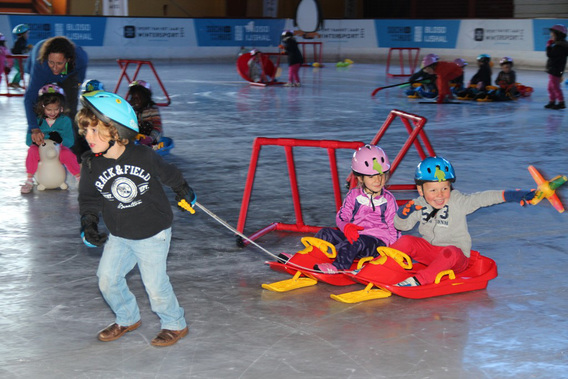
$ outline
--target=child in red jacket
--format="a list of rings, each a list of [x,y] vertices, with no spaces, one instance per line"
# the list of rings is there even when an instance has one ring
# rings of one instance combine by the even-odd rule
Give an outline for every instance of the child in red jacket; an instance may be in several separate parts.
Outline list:
[[[450,88],[450,81],[462,75],[463,75],[463,69],[453,62],[440,61],[438,56],[435,54],[428,54],[422,61],[423,70],[428,74],[437,76],[436,82],[438,90],[438,98],[437,103],[442,103],[453,98]]]

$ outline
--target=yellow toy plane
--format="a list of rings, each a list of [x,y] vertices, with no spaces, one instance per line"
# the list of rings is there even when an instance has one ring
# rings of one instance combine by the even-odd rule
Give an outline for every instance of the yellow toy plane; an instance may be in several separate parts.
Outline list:
[[[531,175],[535,181],[538,187],[536,191],[535,196],[529,203],[535,205],[539,203],[543,198],[547,198],[552,205],[557,211],[561,213],[565,210],[562,203],[558,197],[555,193],[557,189],[568,181],[568,178],[565,176],[559,175],[555,177],[549,181],[545,180],[538,170],[533,166],[529,166],[528,169]]]

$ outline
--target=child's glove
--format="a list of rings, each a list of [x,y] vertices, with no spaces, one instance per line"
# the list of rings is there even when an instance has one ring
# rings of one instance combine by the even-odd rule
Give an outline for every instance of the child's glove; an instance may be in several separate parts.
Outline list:
[[[531,200],[535,197],[535,190],[528,191],[514,190],[507,190],[503,192],[503,197],[506,202],[518,202],[523,206],[527,204]]]
[[[108,237],[105,233],[99,233],[97,224],[99,220],[97,216],[92,214],[86,214],[81,217],[81,237],[86,246],[91,247],[98,247],[103,245],[106,241]]]
[[[54,131],[49,133],[49,139],[56,143],[57,144],[61,144],[62,142],[62,138],[60,134],[58,132]]]
[[[356,225],[352,223],[349,223],[345,225],[343,232],[347,239],[351,244],[358,240],[359,236],[358,230],[359,231],[365,229],[361,226]]]
[[[407,219],[410,215],[412,213],[423,208],[422,206],[416,205],[414,201],[412,200],[411,200],[403,207],[398,208],[397,213],[398,217],[402,219]]]
[[[176,194],[176,202],[178,203],[184,200],[193,207],[195,205],[196,201],[196,195],[191,187],[184,180],[184,182],[181,186],[174,189],[173,189]],[[181,208],[184,209],[186,208]]]

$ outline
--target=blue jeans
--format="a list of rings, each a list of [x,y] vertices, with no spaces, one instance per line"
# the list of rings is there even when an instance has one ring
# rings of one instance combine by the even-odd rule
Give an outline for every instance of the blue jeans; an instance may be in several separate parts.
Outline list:
[[[162,329],[177,330],[183,329],[187,326],[184,316],[184,310],[180,307],[166,272],[166,263],[171,237],[171,227],[149,238],[141,240],[132,240],[110,235],[103,252],[97,272],[100,290],[105,300],[116,315],[116,323],[122,326],[129,326],[140,320],[140,313],[135,297],[129,289],[125,277],[137,264],[139,269],[144,286],[149,298],[152,310],[159,316]]]

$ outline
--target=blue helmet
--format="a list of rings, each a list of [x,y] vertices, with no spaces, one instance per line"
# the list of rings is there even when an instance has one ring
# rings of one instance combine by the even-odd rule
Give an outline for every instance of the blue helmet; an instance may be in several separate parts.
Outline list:
[[[15,34],[19,35],[29,31],[29,26],[26,24],[20,24],[18,25],[17,25],[13,28],[12,33]]]
[[[415,173],[415,183],[430,182],[436,182],[447,181],[454,182],[456,178],[454,169],[449,161],[442,157],[434,156],[436,157],[428,157],[418,164]]]
[[[82,93],[97,91],[105,91],[103,83],[98,80],[94,79],[88,79],[83,82],[82,87]]]
[[[113,93],[102,91],[84,92],[81,97],[81,103],[86,107],[95,113],[98,118],[105,123],[114,124],[116,127],[120,138],[131,140],[139,133],[139,129],[136,114],[131,105],[123,98]]]
[[[490,62],[491,58],[490,55],[486,54],[481,54],[477,56],[477,61],[484,63],[486,63]]]

